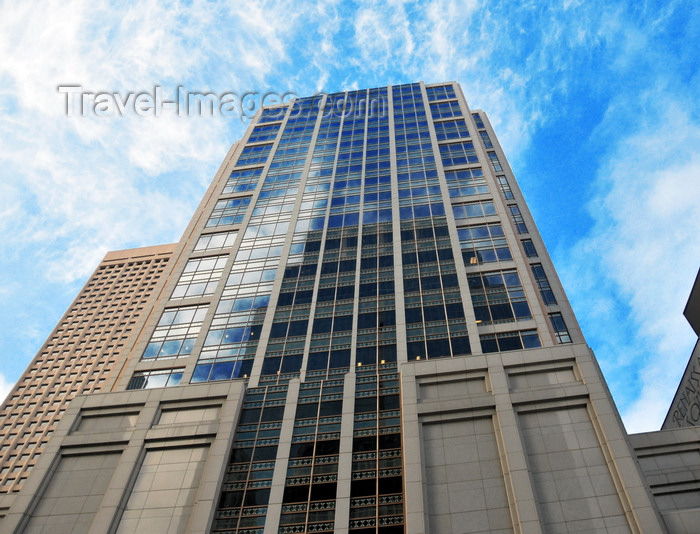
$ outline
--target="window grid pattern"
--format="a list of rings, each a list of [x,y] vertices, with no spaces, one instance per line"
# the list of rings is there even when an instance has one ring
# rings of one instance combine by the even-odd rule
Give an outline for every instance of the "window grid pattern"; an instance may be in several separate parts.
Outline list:
[[[432,144],[426,139],[429,135],[427,128],[417,132],[411,130],[417,129],[412,125],[407,125],[405,122],[401,125],[405,129],[397,131],[397,166],[400,171],[404,171],[408,168],[425,164],[432,168],[435,161],[432,149]],[[415,137],[422,139],[422,141],[414,140]]]
[[[474,168],[472,169],[448,170],[445,174],[450,197],[471,196],[481,194],[489,194],[490,192],[481,168]]]
[[[219,233],[202,235],[198,240],[194,248],[195,253],[196,252],[207,250],[214,250],[232,247],[235,242],[238,231],[232,231],[228,232],[223,232]]]
[[[268,375],[298,373],[302,366],[304,347],[309,327],[309,318],[316,275],[318,268],[317,262],[294,267],[287,266],[284,273],[282,288],[278,298],[277,305],[263,364],[262,375]]]
[[[135,372],[126,388],[127,390],[148,389],[179,386],[184,372],[184,368],[174,368],[174,369],[143,371]]]
[[[238,224],[242,223],[251,200],[251,197],[244,197],[240,198],[228,199],[218,201],[215,206],[210,218],[206,224],[206,228],[225,225]]]
[[[321,242],[320,236],[325,224],[327,211],[330,201],[331,181],[339,138],[341,119],[337,117],[330,117],[321,123],[312,155],[311,163],[305,187],[302,193],[302,200],[292,241],[288,262],[293,263],[317,260]],[[309,239],[314,245],[306,245],[308,231],[318,232],[314,239]],[[359,177],[352,180],[350,187],[359,187]],[[347,186],[349,181],[345,180],[343,186]]]
[[[493,148],[493,146],[489,136],[487,132],[485,131],[480,131],[479,133],[485,148]]]
[[[192,259],[188,261],[182,274],[179,279],[170,299],[197,297],[214,294],[228,257],[227,255],[202,258]]]
[[[453,204],[453,213],[456,220],[475,218],[496,215],[496,210],[493,201],[487,200],[485,201],[481,201],[466,203]]]
[[[517,350],[542,347],[536,330],[524,330],[522,331],[509,332],[494,334],[485,334],[480,336],[480,340],[483,353],[489,353],[503,351]]]
[[[276,138],[279,131],[280,125],[278,124],[273,124],[269,125],[265,125],[254,128],[247,143],[253,143],[267,141],[272,141]]]
[[[350,352],[353,324],[353,299],[355,295],[354,288],[349,287],[354,283],[358,242],[357,227],[346,227],[342,229],[329,230],[325,239],[323,261],[320,265],[320,282],[317,294],[315,316],[311,329],[310,350],[306,369],[319,376],[326,374],[326,370],[348,369],[350,364]],[[296,286],[297,291],[301,288],[302,276],[309,263],[298,266],[286,267],[285,280],[289,277],[289,288],[294,289],[295,277],[299,277]],[[279,318],[285,320],[294,314],[294,308],[290,308],[288,312],[280,312]],[[313,241],[307,241],[311,249],[320,248],[321,242],[318,246],[312,245]],[[282,350],[280,342],[275,350]],[[315,263],[313,267],[317,265],[318,260],[316,255]]]
[[[249,389],[246,394],[238,424],[217,507],[215,513],[211,532],[231,534],[263,534],[270,491],[284,413],[287,393],[287,386],[269,386]]]
[[[164,249],[147,256],[137,248],[139,256],[134,258],[127,254],[104,260],[90,277],[72,305],[58,324],[54,333],[44,344],[18,383],[11,389],[0,410],[0,439],[3,445],[0,451],[0,493],[16,493],[20,491],[31,469],[35,466],[69,403],[77,395],[102,391],[116,363],[123,355],[123,349],[160,279],[168,274],[172,251]]]
[[[286,477],[279,531],[281,533],[296,532],[334,532],[334,525],[340,445],[344,379],[303,383],[300,387]]]
[[[531,258],[538,256],[536,249],[532,240],[530,239],[523,239],[521,241],[526,257]]]
[[[337,150],[337,166],[328,203],[328,189],[315,187],[307,191],[308,196],[320,192],[323,216],[329,206],[328,219],[319,217],[320,227],[327,226],[328,232],[324,243],[321,232],[297,225],[295,240],[299,242],[288,260],[264,362],[262,375],[285,375],[298,372],[303,363],[303,351],[310,328],[309,320],[317,275],[321,278],[316,294],[317,305],[327,309],[334,306],[338,314],[330,326],[328,320],[315,323],[317,329],[332,330],[312,338],[312,346],[307,365],[315,374],[325,373],[326,369],[348,368],[350,356],[352,300],[355,296],[354,278],[356,269],[357,227],[359,223],[362,186],[361,174],[365,134],[364,115],[356,116],[348,115],[339,125],[333,117],[320,125],[326,141],[324,151]],[[324,172],[319,172],[307,181],[307,185],[325,183]],[[366,97],[366,92],[348,94],[347,98],[352,101]],[[323,262],[319,264],[319,252],[325,248]],[[319,171],[330,166],[330,162],[319,166]],[[341,95],[331,95],[331,101],[335,101]],[[364,182],[372,181],[370,176]]]
[[[272,144],[245,146],[236,164],[238,166],[248,165],[262,163],[266,162],[273,146]]]
[[[402,221],[411,220],[415,218],[435,217],[444,216],[445,210],[441,195],[436,171],[428,171],[424,173],[418,172],[406,175],[405,184],[402,176],[399,177],[399,200],[400,210],[399,217]]]
[[[498,157],[496,153],[491,151],[490,150],[487,154],[494,170],[498,172],[502,172],[503,170]]]
[[[258,121],[259,124],[280,121],[283,119],[288,108],[288,106],[277,106],[279,107],[263,109],[260,117]]]
[[[307,223],[297,223],[291,252],[285,271],[262,373],[283,375],[300,366],[306,335],[310,336],[307,366],[308,376],[318,378],[332,375],[350,366],[353,321],[353,301],[359,295],[354,282],[357,270],[362,269],[371,277],[385,278],[377,264],[378,256],[368,257],[366,245],[368,239],[378,233],[391,234],[391,194],[388,125],[388,117],[369,117],[365,127],[365,117],[348,115],[340,122],[333,118],[322,121],[314,156],[318,163],[312,167],[302,202]],[[357,359],[376,364],[377,359],[395,360],[395,333],[391,318],[394,312],[394,299],[383,297],[380,304],[375,297],[362,299],[362,330],[359,335]],[[385,98],[385,92],[371,90],[366,92],[348,94],[347,98]],[[363,233],[372,235],[364,238],[362,260],[358,262],[359,224],[363,224]],[[408,145],[421,137],[403,129],[403,140]],[[309,324],[311,300],[316,300],[315,320]],[[337,150],[337,164],[333,168],[331,156],[321,158],[321,154],[330,154]],[[386,272],[391,273],[393,262],[390,244]],[[326,227],[325,241],[322,232],[314,229]],[[328,219],[322,218],[327,207]],[[363,178],[363,156],[366,157]],[[331,102],[339,95],[330,95]],[[323,262],[318,262],[323,250]]]
[[[399,218],[405,220],[444,215],[444,209],[430,136],[429,128],[419,86],[415,84],[393,88],[394,109],[399,110],[395,117],[395,137],[397,149],[398,185],[400,211]],[[399,158],[398,154],[408,153],[408,158]]]
[[[444,144],[440,145],[440,150],[443,166],[452,166],[478,163],[479,161],[472,141],[463,141],[461,142]]]
[[[452,99],[456,98],[454,87],[450,85],[446,85],[444,86],[426,87],[426,92],[429,102],[440,100]]]
[[[395,137],[397,156],[397,168],[399,175],[399,184],[406,174],[425,172],[427,177],[434,173],[435,165],[435,157],[430,140],[430,133],[425,109],[419,84],[412,84],[392,88],[392,93],[395,117],[394,116]]]
[[[554,331],[555,337],[560,344],[568,343],[572,343],[572,340],[565,322],[563,318],[561,312],[549,313],[550,322]]]
[[[208,332],[192,378],[192,382],[224,380],[248,376],[253,366],[253,360],[269,303],[272,286],[277,269],[281,251],[272,246],[260,249],[274,254],[269,258],[258,258],[250,259],[251,249],[240,249],[229,276]]]
[[[331,113],[322,119],[313,149],[311,163],[292,240],[292,244],[285,268],[270,338],[263,363],[263,377],[284,379],[297,374],[302,365],[305,340],[308,332],[312,298],[319,265],[319,257],[323,242],[323,229],[327,223],[328,210],[332,200],[333,172],[338,151],[343,152],[341,176],[336,178],[335,187],[359,195],[361,181],[352,154],[363,149],[363,136],[355,136],[351,119],[349,133],[347,124],[341,133],[342,116]],[[340,317],[335,327],[337,342],[348,347],[333,351],[333,364],[347,370],[349,363],[349,328]],[[349,225],[356,224],[359,216],[359,202],[342,203],[336,202],[333,222],[340,228],[345,224]],[[336,110],[343,105],[344,93],[328,96],[327,105]],[[319,368],[328,366],[328,350],[324,362],[318,362],[318,356],[308,356],[315,367],[314,373],[320,373]],[[348,304],[340,302],[337,312],[349,315]],[[293,338],[285,338],[290,331]],[[283,337],[279,335],[282,330],[286,331]],[[344,244],[351,245],[352,238]],[[351,257],[349,250],[346,256]]]
[[[301,172],[313,132],[318,107],[314,105],[314,97],[295,101],[289,118],[279,139],[278,148],[272,158],[269,171],[263,183],[233,265],[192,377],[192,382],[224,380],[246,376],[250,374],[270,299],[273,283],[278,270],[283,245],[291,219],[291,208],[298,194]]]
[[[462,255],[466,266],[472,266],[487,263],[512,260],[512,256],[505,237],[502,227],[500,223],[492,223],[458,228],[458,234],[462,251]]]
[[[402,223],[401,230],[405,310],[408,356],[410,360],[437,358],[456,356],[470,353],[465,317],[447,225],[445,218],[435,218],[411,223]]]
[[[525,296],[520,279],[515,269],[484,273],[474,273],[468,274],[468,282],[477,323],[484,324],[503,323],[533,318]]]
[[[451,101],[435,103],[431,103],[430,106],[431,112],[433,119],[445,118],[452,117],[456,117],[463,116],[458,102],[456,101]]]
[[[542,264],[532,264],[531,269],[541,296],[543,301],[547,305],[556,305],[557,301],[552,290]]]
[[[409,359],[447,357],[470,352],[463,307],[457,282],[453,253],[444,215],[445,211],[439,179],[432,158],[411,164],[407,172],[398,171],[403,270]],[[401,98],[403,115],[395,119],[397,132],[416,128],[418,138],[429,135],[428,124],[423,120],[423,108],[417,101],[411,104],[417,110],[415,122],[410,112],[406,113],[406,105],[414,99],[413,89],[407,91],[410,85],[403,89],[394,88],[395,109],[397,100]],[[456,112],[461,114],[452,103],[431,105],[433,118],[447,110],[447,117]],[[411,144],[408,134],[404,137],[399,133],[397,137],[397,145],[402,143]],[[459,121],[451,121],[456,127]]]
[[[396,324],[393,249],[393,238],[392,225],[387,222],[375,225],[368,225],[363,227],[361,258],[360,265],[361,273],[358,291],[359,297],[357,324],[357,342],[356,365],[373,365],[379,363],[395,362],[397,357],[396,346]]]
[[[185,357],[191,354],[208,308],[208,304],[203,305],[167,308],[163,313],[142,356],[143,359]]]
[[[456,120],[448,120],[434,123],[434,125],[438,141],[450,140],[464,138],[469,138],[470,134],[465,119],[458,119]]]
[[[511,218],[516,229],[519,234],[524,234],[529,233],[519,208],[516,204],[508,205],[508,208]]]
[[[233,171],[224,187],[222,194],[227,194],[251,191],[257,187],[262,173],[262,167],[259,168]]]
[[[399,398],[399,378],[394,364],[388,364],[376,370],[358,371],[356,381],[350,498],[350,516],[349,533],[362,534],[369,532],[379,532],[392,534],[404,532],[403,477],[401,439],[401,414]]]
[[[509,200],[515,199],[511,189],[507,179],[505,176],[498,176],[497,179],[504,199]]]

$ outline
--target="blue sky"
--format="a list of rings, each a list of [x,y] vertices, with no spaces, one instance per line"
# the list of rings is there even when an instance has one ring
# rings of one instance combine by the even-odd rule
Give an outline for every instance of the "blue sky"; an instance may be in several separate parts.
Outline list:
[[[594,349],[629,431],[658,429],[696,339],[681,314],[700,263],[700,9],[696,1],[628,2],[573,1],[553,2],[315,2],[129,2],[25,0],[0,5],[0,396],[17,379],[106,251],[177,241],[230,144],[242,135],[246,123],[235,117],[137,116],[65,116],[65,96],[56,91],[58,85],[81,85],[86,91],[151,92],[156,84],[171,95],[179,85],[189,91],[311,93],[412,82],[460,81],[471,107],[487,110],[555,263],[590,346]]]

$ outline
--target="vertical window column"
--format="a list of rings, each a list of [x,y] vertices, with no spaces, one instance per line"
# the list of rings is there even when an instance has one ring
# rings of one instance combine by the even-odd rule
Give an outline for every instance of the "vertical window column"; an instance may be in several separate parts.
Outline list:
[[[561,313],[556,312],[549,314],[550,321],[556,338],[559,343],[571,343],[572,341],[568,330],[564,320]]]
[[[333,532],[335,528],[335,514],[341,427],[343,394],[343,379],[303,383],[300,387],[282,506],[279,532],[283,534],[301,532]]]
[[[557,301],[552,290],[542,264],[532,264],[531,269],[542,298],[546,305],[556,305]]]
[[[269,498],[285,407],[287,392],[287,386],[269,386],[271,387],[252,388],[247,391],[240,416],[229,460],[226,469],[221,493],[215,513],[211,532],[225,534],[237,533],[254,534],[263,534]]]
[[[384,534],[398,534],[404,532],[404,506],[401,438],[401,417],[398,374],[393,366],[388,366],[377,375],[375,371],[358,371],[356,381],[356,392],[352,456],[352,476],[350,496],[350,534],[367,534],[371,532],[380,532]]]

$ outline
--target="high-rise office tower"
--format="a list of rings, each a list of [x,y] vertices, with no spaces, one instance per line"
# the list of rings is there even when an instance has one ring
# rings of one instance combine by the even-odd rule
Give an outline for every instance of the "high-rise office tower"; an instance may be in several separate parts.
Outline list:
[[[304,98],[262,110],[229,153],[170,259],[166,277],[159,284],[97,392],[73,398],[21,489],[0,499],[0,528],[7,532],[52,533],[202,532],[256,534],[307,532],[381,533],[514,532],[663,532],[665,528],[594,358],[584,339],[505,157],[484,112],[470,111],[458,85],[418,83]],[[19,408],[5,404],[5,427],[18,436]],[[31,374],[11,396],[32,403]],[[3,453],[4,462],[14,453],[14,442]],[[103,358],[101,347],[90,358]]]

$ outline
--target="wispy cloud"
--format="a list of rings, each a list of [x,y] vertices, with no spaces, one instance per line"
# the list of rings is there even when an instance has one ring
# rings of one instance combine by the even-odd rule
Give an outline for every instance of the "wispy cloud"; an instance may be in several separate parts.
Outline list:
[[[686,110],[667,98],[658,98],[647,110],[647,118],[640,118],[642,131],[619,142],[599,172],[597,193],[589,205],[597,224],[589,235],[575,243],[570,263],[563,272],[575,308],[589,317],[586,325],[599,348],[598,355],[607,371],[615,371],[612,387],[622,405],[623,416],[630,431],[650,430],[661,423],[692,348],[694,337],[681,313],[699,266],[700,244],[696,238],[700,230],[700,149],[700,128],[691,118]],[[633,327],[633,335],[623,331]]]
[[[354,26],[354,33],[355,43],[359,51],[359,56],[358,66],[367,72],[375,69],[386,71],[396,63],[403,64],[409,62],[414,49],[413,37],[404,4],[400,2],[392,2],[387,6],[381,6],[371,2],[366,2],[360,7],[355,15]]]
[[[662,413],[664,402],[654,391],[673,392],[690,337],[680,313],[697,266],[697,211],[691,200],[698,197],[698,60],[693,43],[700,39],[700,8],[688,1],[637,3],[568,2],[552,4],[442,0],[345,3],[333,0],[312,4],[266,1],[248,3],[136,1],[119,7],[102,0],[5,2],[0,9],[0,174],[1,277],[6,281],[2,301],[24,303],[0,308],[1,340],[26,362],[38,344],[18,343],[15,332],[47,332],[106,250],[176,240],[230,143],[240,136],[244,125],[239,120],[163,117],[65,118],[57,84],[76,83],[87,89],[124,92],[182,85],[192,90],[293,91],[299,94],[417,81],[459,80],[471,105],[486,109],[529,197],[564,195],[569,183],[590,200],[588,212],[573,204],[563,226],[543,232],[555,236],[554,256],[590,343],[596,348],[630,427],[638,429],[638,413]],[[551,141],[563,134],[574,139],[562,149]],[[546,203],[534,212],[548,216]]]
[[[39,324],[45,333],[73,296],[58,284],[74,287],[91,272],[106,250],[177,240],[228,146],[244,128],[242,121],[166,116],[145,118],[130,114],[120,118],[64,117],[64,97],[56,89],[61,84],[80,84],[87,91],[131,92],[151,90],[157,83],[169,90],[180,84],[191,90],[263,91],[266,76],[289,58],[291,34],[298,32],[302,11],[289,6],[258,4],[247,6],[247,16],[224,6],[198,2],[192,4],[143,2],[117,7],[105,2],[47,2],[38,7],[30,2],[5,2],[0,19],[0,77],[4,88],[0,104],[4,112],[0,124],[0,190],[0,228],[4,231],[0,249],[6,261],[0,268],[4,280],[16,280],[3,301],[24,304],[20,313],[7,304],[0,313],[4,324],[31,331]],[[11,360],[15,375],[37,347],[15,339],[18,328],[0,330],[3,344],[18,357]]]
[[[279,4],[258,3],[247,6],[244,19],[239,12],[210,5],[139,3],[118,10],[106,3],[76,2],[48,2],[42,5],[42,18],[35,17],[36,10],[26,2],[5,6],[0,26],[0,56],[4,58],[0,74],[7,84],[5,103],[17,114],[1,122],[0,158],[6,170],[0,224],[14,231],[4,245],[13,248],[64,238],[68,242],[52,255],[49,271],[71,280],[85,276],[105,249],[134,240],[135,235],[145,241],[174,240],[189,216],[198,193],[203,190],[231,140],[230,128],[240,132],[243,124],[176,116],[105,118],[90,116],[70,119],[63,116],[63,97],[56,89],[59,84],[76,83],[88,90],[128,92],[150,90],[157,83],[173,88],[177,83],[193,89],[257,91],[270,71],[288,59],[288,42],[303,11]],[[229,66],[238,60],[233,77],[227,68],[212,70],[222,56]],[[231,22],[228,33],[224,24],[209,32],[216,20]],[[230,80],[235,79],[242,85],[230,86]],[[226,45],[241,53],[232,55]]]

